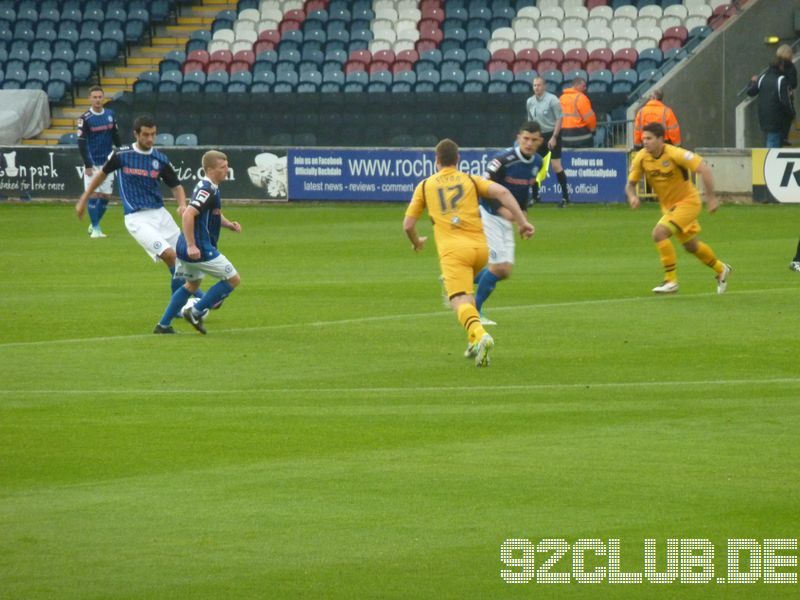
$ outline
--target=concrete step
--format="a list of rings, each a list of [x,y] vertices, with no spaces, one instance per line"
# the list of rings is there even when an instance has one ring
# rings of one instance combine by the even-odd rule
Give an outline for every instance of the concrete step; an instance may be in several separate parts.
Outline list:
[[[64,133],[68,133],[74,131],[74,128],[66,129],[61,129],[49,128],[42,131],[42,132],[37,139],[53,139],[58,140]]]
[[[127,63],[130,66],[127,68],[140,68],[144,67],[157,66],[160,61],[164,56],[160,53],[159,55],[147,56],[132,56],[128,58]]]
[[[177,26],[192,26],[196,29],[209,29],[215,18],[206,16],[180,16],[177,20]]]
[[[28,139],[22,140],[21,145],[32,146],[58,145],[58,139],[49,139],[35,138],[33,139]]]
[[[133,85],[137,79],[137,76],[123,77],[115,75],[111,76],[102,76],[102,83],[104,90],[108,90],[109,88],[116,87],[127,88]]]
[[[63,128],[74,129],[75,125],[74,119],[65,118],[61,117],[52,117],[51,120],[51,126],[54,128]]]

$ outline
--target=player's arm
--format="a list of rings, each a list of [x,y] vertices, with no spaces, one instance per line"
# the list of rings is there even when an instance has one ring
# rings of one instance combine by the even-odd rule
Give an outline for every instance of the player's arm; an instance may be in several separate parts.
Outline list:
[[[518,225],[520,234],[523,238],[528,239],[534,234],[535,230],[533,225],[529,223],[525,214],[520,207],[517,201],[508,189],[501,185],[495,182],[490,182],[487,191],[487,196],[497,201],[512,215],[513,219]]]
[[[196,259],[200,258],[201,254],[200,250],[197,246],[194,234],[194,229],[196,218],[199,212],[194,206],[185,206],[182,215],[182,229],[187,246],[187,254],[192,259]],[[184,199],[184,206],[185,204],[185,197]]]
[[[221,222],[221,226],[231,230],[237,233],[241,233],[241,226],[239,222],[235,221],[231,221],[226,218],[221,212],[220,214]]]
[[[403,228],[406,235],[412,244],[412,249],[417,252],[422,251],[427,240],[427,236],[419,236],[416,228],[416,224],[423,211],[425,204],[425,197],[424,190],[425,180],[419,184],[415,190],[406,212],[403,223]]]
[[[80,118],[77,123],[77,145],[84,164],[85,174],[91,177],[94,165],[89,154],[88,147],[88,141],[89,129],[88,125],[84,119]]]
[[[703,162],[696,168],[696,172],[703,182],[705,201],[709,212],[712,213],[718,209],[719,205],[719,201],[715,195],[713,177],[711,169],[708,165]]]
[[[76,214],[79,220],[83,218],[88,200],[92,195],[96,189],[100,187],[107,177],[108,174],[119,168],[121,164],[116,153],[112,153],[112,155],[102,168],[92,177],[88,187],[80,197],[75,206]]]
[[[640,205],[640,200],[637,191],[638,184],[643,174],[642,172],[641,161],[639,158],[640,154],[638,152],[634,157],[632,161],[630,170],[626,184],[625,191],[628,203],[632,209],[637,209]]]
[[[111,132],[113,146],[119,148],[122,144],[117,122],[115,119]]]
[[[162,179],[172,191],[173,196],[178,205],[177,210],[178,214],[183,214],[187,207],[186,197],[185,192],[176,173],[171,164],[167,163],[162,169],[160,175]]]
[[[553,104],[553,109],[556,116],[555,124],[553,132],[551,137],[548,143],[548,147],[551,151],[555,148],[562,126],[563,116],[563,112],[559,101]]]

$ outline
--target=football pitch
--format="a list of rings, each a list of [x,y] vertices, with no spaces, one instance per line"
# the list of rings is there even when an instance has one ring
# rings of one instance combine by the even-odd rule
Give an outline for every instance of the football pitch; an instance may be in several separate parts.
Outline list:
[[[225,215],[242,223],[241,235],[223,231],[220,247],[242,274],[242,285],[207,321],[207,337],[176,321],[177,336],[150,333],[168,301],[167,270],[152,263],[124,229],[120,206],[111,207],[103,223],[108,239],[89,239],[69,205],[0,205],[4,284],[0,306],[0,598],[105,598],[797,598],[800,485],[799,274],[787,269],[797,242],[800,211],[792,206],[723,206],[716,215],[702,214],[703,238],[734,269],[727,294],[717,295],[712,271],[679,249],[680,293],[663,298],[649,292],[663,277],[649,232],[658,218],[657,207],[591,206],[533,208],[536,237],[519,243],[513,279],[501,282],[486,306],[496,343],[489,369],[478,369],[462,356],[467,341],[453,314],[442,307],[435,247],[414,255],[401,229],[405,205],[226,206]],[[730,540],[746,540],[735,570],[729,567]],[[657,549],[654,562],[645,559],[646,542]],[[640,584],[615,584],[626,573]],[[738,571],[752,584],[732,584]]]

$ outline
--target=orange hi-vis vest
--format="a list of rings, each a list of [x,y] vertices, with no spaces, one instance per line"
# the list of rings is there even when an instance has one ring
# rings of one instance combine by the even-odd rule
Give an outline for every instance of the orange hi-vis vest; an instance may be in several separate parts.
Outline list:
[[[639,110],[635,118],[634,125],[634,145],[639,146],[642,144],[642,139],[643,127],[648,124],[654,122],[660,123],[664,127],[665,133],[664,139],[668,143],[675,145],[680,145],[681,141],[681,134],[679,125],[673,110],[660,101],[651,99]]]
[[[563,116],[561,131],[561,139],[564,147],[586,145],[587,140],[590,147],[593,134],[597,125],[597,119],[588,97],[574,88],[565,88],[560,98]]]

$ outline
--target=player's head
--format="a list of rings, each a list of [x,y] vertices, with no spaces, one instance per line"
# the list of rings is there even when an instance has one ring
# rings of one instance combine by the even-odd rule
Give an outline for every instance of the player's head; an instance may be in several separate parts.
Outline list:
[[[206,175],[214,184],[218,184],[226,178],[229,170],[227,156],[222,152],[215,150],[210,150],[203,155],[202,160],[202,166]]]
[[[663,90],[659,88],[654,90],[650,93],[650,99],[660,101],[664,100],[663,99]]]
[[[103,107],[104,92],[101,86],[95,85],[90,88],[89,93],[89,98],[91,106],[95,111],[99,111]]]
[[[777,49],[776,54],[777,57],[784,61],[792,61],[794,54],[791,46],[787,44],[783,44]]]
[[[517,135],[517,143],[521,153],[527,157],[532,156],[542,144],[544,140],[539,123],[535,121],[526,121],[521,126]]]
[[[457,165],[459,158],[459,147],[455,142],[449,139],[442,139],[437,145],[435,149],[436,156],[436,160],[440,167],[452,167]]]
[[[642,146],[650,153],[655,155],[659,155],[664,144],[664,140],[665,130],[662,124],[655,122],[647,123],[643,128],[642,139]]]
[[[145,150],[152,148],[155,142],[156,132],[156,124],[153,118],[148,115],[141,115],[134,120],[133,127],[135,140],[140,149]]]
[[[545,93],[546,89],[546,84],[544,78],[540,77],[535,77],[532,84],[534,93],[536,96],[541,97]]]
[[[582,77],[575,77],[571,83],[572,88],[582,92],[586,89],[587,85],[586,80]]]

